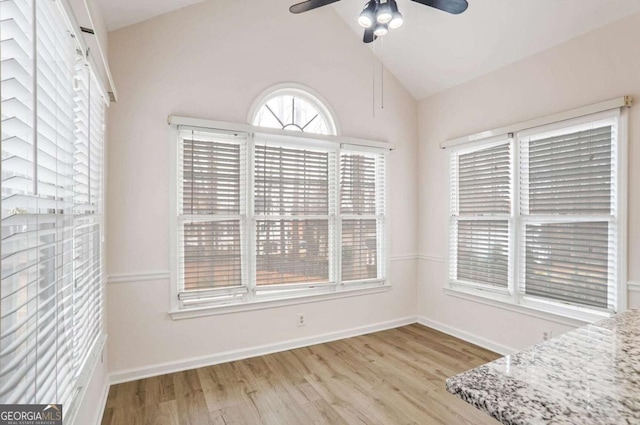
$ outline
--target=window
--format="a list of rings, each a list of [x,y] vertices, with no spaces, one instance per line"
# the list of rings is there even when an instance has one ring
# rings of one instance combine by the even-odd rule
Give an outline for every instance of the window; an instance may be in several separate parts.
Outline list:
[[[382,264],[379,260],[379,253],[384,251],[383,246],[384,239],[379,236],[383,234],[385,203],[384,197],[378,195],[385,182],[385,165],[383,156],[355,152],[343,151],[340,157],[340,201],[342,254],[341,273],[343,281],[355,281],[375,279],[383,274]]]
[[[2,27],[2,59],[0,66],[2,97],[1,109],[2,115],[2,262],[0,340],[0,403],[63,403],[66,420],[74,412],[84,377],[91,367],[90,360],[98,349],[102,330],[102,167],[104,99],[85,59],[77,56],[77,39],[71,36],[70,27],[59,2],[6,0],[0,8]]]
[[[616,310],[617,262],[616,242],[617,236],[617,173],[616,160],[617,119],[605,119],[551,131],[537,130],[521,134],[520,170],[521,174],[521,248],[523,259],[520,280],[524,295],[611,311]]]
[[[481,292],[485,295],[517,304],[564,313],[577,311],[607,314],[617,311],[620,288],[620,178],[620,112],[616,110],[540,127],[531,128],[508,136],[453,149],[451,155],[450,284],[454,288]]]
[[[335,196],[330,195],[336,188],[330,188],[330,177],[335,174],[335,152],[322,149],[307,149],[257,142],[254,152],[254,208],[256,231],[256,286],[259,291],[269,287],[278,288],[285,284],[288,288],[298,285],[320,285],[335,281],[330,272],[330,228],[335,227]]]
[[[219,130],[178,124],[176,158],[176,218],[173,268],[177,291],[175,310],[226,305],[249,304],[259,301],[293,298],[382,286],[386,284],[385,177],[386,149],[373,146],[345,145],[335,136],[307,138],[301,132],[295,133],[282,129],[265,133],[258,127],[246,126],[243,131]]]
[[[328,135],[337,133],[335,124],[328,110],[318,98],[304,90],[291,88],[273,90],[259,105],[252,120],[254,126]]]
[[[245,275],[243,279],[244,257],[241,252],[246,248],[243,236],[247,234],[246,211],[246,161],[246,139],[240,136],[185,130],[180,132],[180,155],[179,159],[181,176],[180,182],[179,227],[178,233],[180,241],[179,262],[181,299],[188,304],[191,299],[200,299],[210,294],[224,293],[229,299],[246,294]]]
[[[505,140],[493,145],[465,151],[455,152],[451,155],[454,196],[452,196],[452,220],[451,227],[452,247],[451,276],[457,282],[484,285],[492,289],[508,290],[510,280],[509,231],[511,224],[511,178],[511,141]]]

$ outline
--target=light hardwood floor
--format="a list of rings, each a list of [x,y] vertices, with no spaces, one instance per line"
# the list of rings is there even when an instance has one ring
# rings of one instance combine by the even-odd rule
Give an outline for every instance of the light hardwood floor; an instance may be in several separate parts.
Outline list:
[[[465,424],[496,425],[496,421],[446,392],[445,378],[498,358],[497,354],[420,325],[415,324],[395,329],[265,356],[155,377],[112,386],[101,425],[253,425],[362,424],[366,425],[427,424]]]

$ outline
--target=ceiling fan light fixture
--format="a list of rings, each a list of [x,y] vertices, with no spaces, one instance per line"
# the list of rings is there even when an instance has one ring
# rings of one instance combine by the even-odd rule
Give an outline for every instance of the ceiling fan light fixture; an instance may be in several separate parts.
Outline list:
[[[398,11],[394,11],[393,14],[392,18],[388,25],[390,29],[396,29],[402,26],[404,22],[403,15]]]
[[[377,0],[370,0],[365,6],[360,14],[358,18],[358,24],[364,28],[369,28],[373,25],[376,18]]]
[[[361,14],[358,19],[358,23],[360,26],[364,28],[368,28],[372,26],[373,22],[374,21],[367,16]]]
[[[378,37],[382,37],[388,33],[388,25],[385,23],[377,23],[374,30],[374,35]]]
[[[391,8],[392,16],[391,20],[389,22],[389,28],[392,29],[396,29],[402,26],[404,22],[403,15],[399,12],[396,0],[389,0],[390,8]]]
[[[381,3],[378,7],[376,13],[376,21],[380,24],[386,24],[390,22],[392,18],[392,10],[389,1],[384,2],[386,3]]]

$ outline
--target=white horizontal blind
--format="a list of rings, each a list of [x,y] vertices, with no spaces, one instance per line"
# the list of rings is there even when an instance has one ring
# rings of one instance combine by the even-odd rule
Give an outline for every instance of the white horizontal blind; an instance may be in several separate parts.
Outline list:
[[[99,338],[102,326],[102,252],[101,248],[102,226],[103,173],[104,119],[104,101],[96,83],[84,61],[78,61],[76,65],[75,84],[76,137],[75,166],[74,245],[75,267],[75,344],[76,348],[75,365],[77,371],[81,370],[81,365],[85,364],[93,346]]]
[[[68,22],[58,1],[2,0],[0,4],[1,60],[0,66],[2,102],[0,106],[2,118],[2,263],[0,338],[0,403],[62,403],[69,407],[74,400],[79,374],[87,365],[80,360],[85,353],[78,343],[78,283],[76,249],[76,215],[78,182],[82,179],[77,151],[80,137],[75,130],[84,119],[77,107],[74,80],[74,69],[76,62],[76,43],[70,34]],[[85,318],[82,326],[102,327],[96,315]],[[101,312],[101,305],[91,300],[97,310]],[[101,163],[96,169],[101,173]]]
[[[616,272],[617,268],[616,191],[616,124],[613,119],[537,134],[532,130],[532,136],[522,137],[520,154],[522,233],[520,252],[521,258],[521,292],[528,296],[594,308],[614,310],[616,305]]]
[[[342,261],[341,266],[342,282],[364,281],[383,278],[383,267],[382,254],[384,250],[385,178],[385,155],[380,153],[370,153],[342,151],[340,157],[340,204]]]
[[[2,347],[0,353],[3,362],[0,398],[3,402],[68,402],[72,393],[73,318],[72,221],[73,183],[73,81],[67,77],[72,74],[75,48],[66,30],[66,24],[53,2],[2,2],[2,59],[11,69],[2,69],[3,93],[2,105],[3,131],[2,269]],[[5,71],[10,75],[22,64],[19,77],[26,90],[13,99],[5,99]],[[4,126],[6,117],[22,116],[20,127]],[[20,50],[11,43],[20,40]],[[5,18],[13,22],[5,28]]]
[[[59,398],[67,403],[72,399],[75,372],[73,366],[73,258],[74,132],[73,76],[75,63],[75,44],[68,31],[67,22],[60,12],[56,2],[36,2],[36,52],[37,86],[36,90],[37,112],[36,156],[37,160],[36,174],[38,202],[38,214],[55,217],[56,223],[43,232],[42,227],[38,234],[40,241],[38,315],[44,326],[39,326],[36,334],[38,341],[36,348],[39,358],[37,362],[36,396],[44,400]],[[43,354],[49,349],[55,349],[53,353]]]
[[[477,284],[505,290],[509,287],[511,264],[509,249],[511,210],[511,190],[512,174],[510,141],[504,141],[493,145],[480,147],[473,150],[453,151],[451,155],[451,174],[450,267],[450,279],[454,282]]]
[[[180,297],[184,300],[205,300],[225,294],[232,298],[246,294],[246,280],[243,275],[246,225],[246,137],[242,135],[229,135],[207,131],[181,130],[179,137],[179,219],[179,255]]]
[[[34,12],[32,3],[18,0],[0,2],[1,61],[0,65],[2,102],[0,108],[2,119],[2,283],[0,291],[2,302],[0,322],[0,403],[9,403],[35,401],[36,397],[36,360],[37,328],[41,324],[37,315],[39,269],[37,204],[35,175],[36,159],[34,154],[35,148],[34,85],[35,79],[33,19]],[[55,217],[46,217],[50,225],[55,225]]]
[[[334,223],[330,218],[330,212],[333,208],[333,196],[335,184],[332,180],[332,164],[335,160],[335,154],[326,150],[317,150],[258,143],[254,149],[254,205],[256,236],[255,257],[255,280],[257,288],[278,284],[315,284],[326,283],[331,280],[330,259],[333,248],[330,237]]]

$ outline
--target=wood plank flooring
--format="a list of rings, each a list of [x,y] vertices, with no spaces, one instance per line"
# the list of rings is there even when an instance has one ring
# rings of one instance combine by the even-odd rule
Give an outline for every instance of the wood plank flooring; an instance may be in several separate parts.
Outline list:
[[[110,388],[102,425],[290,425],[324,424],[373,425],[438,424],[453,425],[462,424],[494,425],[498,422],[446,392],[445,378],[498,358],[496,354],[429,328],[415,324],[400,328],[294,350],[115,385]]]

